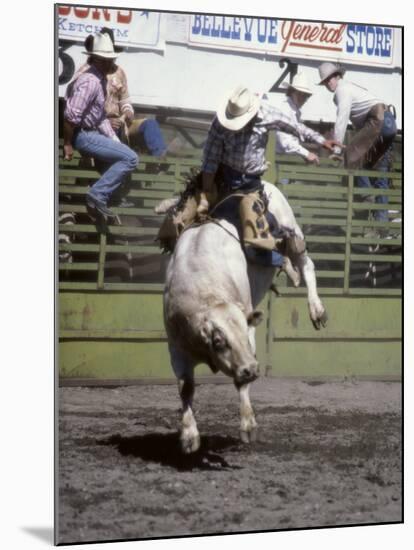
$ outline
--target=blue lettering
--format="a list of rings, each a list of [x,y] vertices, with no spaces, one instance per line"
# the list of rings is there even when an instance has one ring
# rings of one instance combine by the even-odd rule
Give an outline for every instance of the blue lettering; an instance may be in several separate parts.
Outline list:
[[[377,56],[381,55],[382,50],[383,34],[383,28],[379,27],[376,27],[376,41],[375,56]]]
[[[191,29],[191,32],[194,34],[199,34],[201,30],[201,16],[199,15],[195,15],[194,18],[194,23]]]
[[[357,49],[357,52],[361,54],[362,52],[363,54],[362,39],[362,34],[366,32],[365,31],[366,27],[361,25],[357,25],[356,28],[356,32],[358,33],[359,41]]]
[[[69,29],[67,30],[72,31],[74,31],[72,32],[76,31],[77,25],[75,23],[71,22],[69,24]]]
[[[381,49],[381,56],[384,57],[390,57],[391,55],[391,45],[392,29],[388,28],[385,28],[384,31],[385,42],[384,45],[384,49]]]
[[[266,41],[267,31],[267,21],[266,19],[262,20],[263,19],[258,19],[258,40],[260,43],[264,43]],[[261,28],[263,22],[264,30],[264,34],[261,34]]]
[[[223,19],[222,30],[220,36],[223,38],[230,38],[231,34],[231,25],[229,22],[229,25],[227,29],[225,29],[226,19],[225,15],[224,17],[223,15]]]
[[[347,28],[347,36],[349,40],[349,42],[347,39],[346,46],[346,52],[348,53],[352,53],[355,49],[355,41],[352,33],[356,32],[355,31],[355,26],[353,25],[348,25]],[[351,41],[353,42],[351,44],[350,40]]]
[[[65,22],[66,24],[67,20],[68,19],[59,17],[59,30],[67,30],[66,26],[65,28]]]
[[[208,16],[203,16],[204,24],[202,28],[202,33],[200,33],[204,36],[210,36],[210,31],[209,20]]]
[[[375,31],[373,27],[372,26],[368,26],[366,32],[366,50],[368,55],[372,55],[374,50],[375,44]],[[371,39],[372,44],[369,44],[370,38],[371,37],[372,37],[372,41]]]
[[[214,16],[213,15],[213,19],[211,31],[211,36],[214,37],[219,37],[220,35],[221,26],[218,23],[216,28],[216,17]]]
[[[233,30],[231,35],[231,39],[236,40],[240,40],[240,18],[236,17],[233,20]]]
[[[252,35],[251,33],[253,25],[253,19],[251,19],[243,18],[245,28],[245,32],[244,39],[247,41],[251,41],[252,39]],[[250,25],[247,23],[250,22]]]
[[[270,25],[269,31],[268,42],[271,44],[276,44],[277,42],[277,20],[273,19],[269,19],[269,27]]]
[[[85,27],[85,31],[89,33],[90,34],[94,32],[93,27],[92,25],[86,25]]]

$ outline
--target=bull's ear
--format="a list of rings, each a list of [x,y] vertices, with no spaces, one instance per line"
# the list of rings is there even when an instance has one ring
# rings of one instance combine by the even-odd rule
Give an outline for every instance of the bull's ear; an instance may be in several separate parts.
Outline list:
[[[263,318],[263,312],[258,310],[256,310],[252,312],[247,316],[247,321],[249,326],[257,326],[262,322]]]

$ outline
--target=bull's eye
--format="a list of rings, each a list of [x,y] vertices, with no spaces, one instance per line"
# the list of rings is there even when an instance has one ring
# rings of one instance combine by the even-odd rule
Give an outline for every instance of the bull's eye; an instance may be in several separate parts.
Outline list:
[[[223,334],[219,331],[215,331],[212,340],[212,345],[214,350],[217,351],[222,351],[227,348],[227,343],[225,338]]]

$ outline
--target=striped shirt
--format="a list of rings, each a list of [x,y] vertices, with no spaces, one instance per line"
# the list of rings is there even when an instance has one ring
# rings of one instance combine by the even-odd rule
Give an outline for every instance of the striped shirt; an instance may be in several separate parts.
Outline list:
[[[125,113],[130,113],[134,116],[134,110],[131,101],[128,89],[127,78],[124,70],[118,65],[114,64],[114,71],[108,74],[106,78],[107,79],[105,105],[105,111],[108,117],[119,117]],[[73,78],[72,83],[82,74],[83,74],[89,70],[91,66],[89,63],[85,63],[78,69]]]
[[[114,138],[116,135],[107,118],[105,112],[106,84],[106,78],[96,67],[92,66],[68,86],[66,96],[66,103],[64,115],[65,119],[77,127],[92,130],[96,130],[110,138]]]
[[[224,164],[244,174],[253,175],[259,175],[265,172],[268,166],[265,156],[268,139],[269,131],[275,129],[291,133],[302,139],[310,129],[301,123],[296,123],[278,109],[266,102],[262,102],[253,123],[249,123],[241,130],[237,132],[225,129],[219,122],[216,116],[213,121],[204,147],[202,169],[207,173],[215,173],[220,163]]]

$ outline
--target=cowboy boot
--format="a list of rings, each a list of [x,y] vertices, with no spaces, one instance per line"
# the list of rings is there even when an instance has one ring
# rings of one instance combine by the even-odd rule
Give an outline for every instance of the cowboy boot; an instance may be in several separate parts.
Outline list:
[[[174,217],[171,212],[167,212],[162,222],[155,240],[159,242],[159,245],[163,252],[173,252],[176,242],[178,238],[179,234],[178,228],[174,222]]]
[[[173,210],[167,213],[161,225],[155,240],[159,241],[160,247],[166,251],[173,252],[177,240],[186,227],[187,227],[194,222],[197,210],[197,199],[193,196],[188,196],[182,208],[177,212]]]
[[[239,210],[239,214],[242,227],[243,237],[243,241],[245,245],[268,250],[274,250],[277,244],[275,238],[270,234],[269,225],[264,214],[264,205],[261,199],[254,193],[249,193],[240,201]]]

